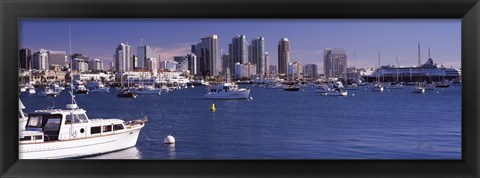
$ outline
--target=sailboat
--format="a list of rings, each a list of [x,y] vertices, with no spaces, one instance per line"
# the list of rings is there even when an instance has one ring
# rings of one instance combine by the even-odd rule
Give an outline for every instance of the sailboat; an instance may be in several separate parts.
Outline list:
[[[389,83],[391,84],[386,87],[389,89],[403,89],[403,84],[399,82],[398,73],[398,67],[395,68],[397,68],[396,71],[396,82]],[[399,65],[398,58],[397,56],[396,59],[396,65]]]
[[[144,116],[143,118],[126,122],[120,119],[88,119],[85,109],[80,109],[74,98],[73,89],[73,82],[70,82],[70,86],[71,104],[67,104],[66,109],[56,109],[50,108],[43,110],[38,110],[28,115],[28,119],[25,126],[25,130],[19,131],[19,159],[57,159],[83,157],[121,150],[135,146],[140,132],[148,118]]]
[[[373,91],[378,91],[383,92],[384,88],[383,84],[380,83],[380,79],[379,78],[381,66],[380,61],[380,52],[378,52],[378,56],[379,68],[377,70],[376,76],[377,80],[374,84],[372,90]]]
[[[123,75],[122,73],[121,77],[121,81],[122,87],[118,93],[116,95],[117,97],[130,98],[136,98],[137,96],[137,94],[131,90],[128,86],[126,87],[123,86],[123,80],[122,82]]]

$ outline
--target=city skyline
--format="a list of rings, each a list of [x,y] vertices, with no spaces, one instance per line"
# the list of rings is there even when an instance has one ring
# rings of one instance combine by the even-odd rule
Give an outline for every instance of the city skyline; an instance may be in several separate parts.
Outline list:
[[[218,36],[218,57],[228,52],[232,38],[238,35],[245,35],[248,42],[257,37],[265,37],[265,51],[269,53],[269,64],[278,66],[277,42],[283,38],[288,38],[290,42],[290,62],[298,61],[303,64],[316,64],[319,68],[319,73],[323,73],[323,55],[324,48],[344,48],[348,57],[348,67],[356,66],[363,67],[374,67],[378,65],[377,52],[381,52],[382,65],[394,64],[397,56],[401,66],[413,66],[418,64],[417,43],[421,44],[422,63],[428,59],[428,48],[431,48],[431,56],[436,63],[449,67],[460,68],[460,53],[461,43],[460,20],[454,19],[420,19],[398,20],[385,19],[373,20],[359,20],[319,19],[312,20],[270,19],[156,19],[125,19],[121,20],[103,19],[77,19],[71,20],[72,44],[72,53],[81,53],[91,57],[104,60],[105,64],[109,64],[113,59],[113,55],[119,43],[127,43],[133,47],[132,54],[137,54],[133,50],[142,45],[141,38],[145,45],[151,46],[162,61],[166,60],[173,61],[173,56],[184,56],[191,53],[191,45],[200,43],[200,39],[214,34]],[[66,51],[69,55],[68,32],[68,19],[22,19],[20,23],[20,48],[29,48],[35,51],[41,48],[57,51]]]

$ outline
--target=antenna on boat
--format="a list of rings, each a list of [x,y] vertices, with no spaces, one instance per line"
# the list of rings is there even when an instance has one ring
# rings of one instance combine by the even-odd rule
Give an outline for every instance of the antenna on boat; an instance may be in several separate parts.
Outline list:
[[[73,68],[72,50],[71,47],[72,49],[71,40],[71,23],[69,20],[69,49],[70,59],[71,57],[70,62],[70,67],[69,65],[70,71],[70,86],[71,92],[70,90],[71,96],[71,103],[72,105],[76,102],[74,100],[73,89],[73,76],[72,72],[73,72],[72,68]],[[72,118],[73,120],[73,117]]]

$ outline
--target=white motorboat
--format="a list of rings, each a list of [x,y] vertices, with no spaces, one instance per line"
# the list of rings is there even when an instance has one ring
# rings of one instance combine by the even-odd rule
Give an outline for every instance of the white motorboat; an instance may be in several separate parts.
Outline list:
[[[21,131],[19,137],[19,159],[54,159],[82,157],[110,152],[124,149],[135,146],[141,129],[144,127],[146,119],[125,122],[120,119],[89,119],[86,114],[86,111],[78,108],[77,104],[68,104],[66,110],[56,109],[38,110],[29,115],[25,130]]]
[[[380,92],[384,91],[384,87],[383,84],[379,83],[375,83],[373,86],[372,91],[380,91]]]
[[[282,84],[277,82],[278,83],[270,83],[265,86],[265,88],[270,89],[284,89],[286,86]]]
[[[347,96],[348,94],[349,93],[345,90],[341,89],[334,89],[332,90],[331,90],[325,93],[323,93],[323,95],[328,96]]]
[[[27,87],[23,86],[20,86],[20,93],[24,93],[27,92]]]
[[[239,88],[237,87],[239,86],[234,83],[222,83],[224,84],[219,84],[210,86],[207,90],[207,92],[204,96],[205,98],[210,99],[248,99],[249,97],[250,89],[243,88]]]
[[[27,86],[26,90],[27,88],[27,93],[32,94],[36,94],[36,91],[34,86],[32,85],[31,85]]]
[[[19,131],[24,130],[25,130],[26,122],[27,124],[28,117],[26,117],[25,113],[24,115],[23,109],[25,109],[25,107],[20,99],[19,100]]]
[[[86,85],[80,84],[76,86],[75,89],[75,93],[80,94],[87,94],[89,93],[89,89],[88,89],[84,86]]]
[[[419,85],[415,85],[412,92],[415,93],[424,93],[425,92],[425,88],[422,86],[418,84]]]
[[[45,87],[44,91],[43,91],[40,93],[38,94],[41,96],[51,96],[55,97],[59,95],[60,93],[60,91],[56,90],[53,89],[47,86],[48,87]]]
[[[111,87],[107,87],[102,83],[101,82],[99,83],[95,85],[94,85],[92,89],[90,89],[90,92],[99,92],[106,93],[104,92],[108,93],[110,88]]]
[[[161,89],[159,88],[155,88],[155,86],[151,85],[145,85],[138,87],[134,88],[134,92],[139,95],[160,95],[161,93]]]

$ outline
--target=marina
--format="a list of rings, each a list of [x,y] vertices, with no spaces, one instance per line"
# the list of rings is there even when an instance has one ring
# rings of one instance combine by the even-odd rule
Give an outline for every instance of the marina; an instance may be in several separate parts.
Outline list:
[[[349,90],[347,97],[327,97],[315,92],[317,88],[312,85],[304,86],[297,92],[290,92],[279,89],[274,90],[248,84],[241,84],[238,88],[250,88],[250,95],[255,100],[215,100],[205,99],[204,94],[208,91],[206,86],[177,90],[159,95],[140,95],[136,98],[118,98],[115,92],[103,93],[90,93],[86,95],[77,95],[76,99],[78,103],[91,117],[114,118],[133,120],[143,115],[148,116],[148,122],[139,134],[138,141],[135,146],[122,151],[104,154],[87,158],[100,159],[122,159],[124,154],[135,159],[247,159],[272,158],[285,159],[289,158],[308,159],[455,159],[461,159],[461,86],[453,86],[427,91],[420,95],[412,92],[415,86],[406,86],[402,89],[386,89],[382,92],[373,92],[371,84],[356,90]],[[35,94],[21,93],[20,98],[24,105],[26,114],[38,109],[63,106],[71,101],[68,92],[62,91],[58,97],[42,97]],[[176,144],[164,144],[164,138],[170,135],[175,136]],[[215,113],[210,110],[211,103],[215,103]]]

